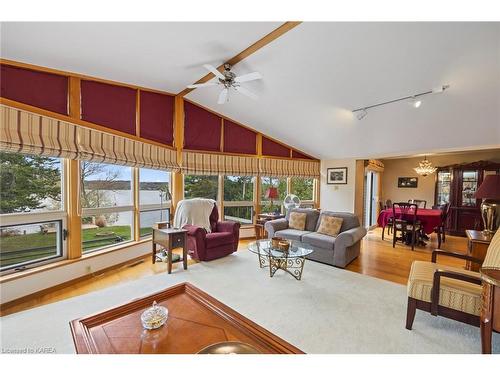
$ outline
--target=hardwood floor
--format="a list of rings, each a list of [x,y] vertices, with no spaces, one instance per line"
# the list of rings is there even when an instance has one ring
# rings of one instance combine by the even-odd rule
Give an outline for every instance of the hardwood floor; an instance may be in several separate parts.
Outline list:
[[[369,232],[367,236],[363,239],[361,255],[345,269],[402,284],[406,284],[411,265],[414,260],[425,260],[430,261],[432,249],[437,248],[437,240],[433,234],[430,242],[425,248],[417,247],[413,250],[399,243],[393,249],[390,236],[386,236],[385,241],[381,240],[381,229],[377,228]],[[3,308],[0,312],[0,316],[6,315],[80,295],[151,275],[163,273],[167,273],[167,263],[152,264],[149,255],[143,259],[116,269],[101,273],[96,273],[92,278],[77,282],[71,285],[26,301]],[[467,245],[467,238],[448,236],[441,249],[466,253]],[[440,258],[440,263],[461,267],[465,265],[464,261],[451,258]],[[239,251],[245,251],[249,242],[254,240],[240,240]],[[182,263],[177,263],[173,265],[174,272],[178,267],[182,267]],[[190,265],[197,262],[190,259],[188,263]]]

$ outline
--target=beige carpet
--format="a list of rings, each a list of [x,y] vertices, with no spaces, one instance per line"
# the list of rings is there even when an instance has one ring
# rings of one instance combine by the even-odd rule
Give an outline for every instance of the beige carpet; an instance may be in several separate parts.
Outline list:
[[[270,278],[265,270],[258,267],[256,255],[249,252],[241,252],[219,260],[193,265],[187,271],[179,270],[170,275],[163,274],[146,277],[132,282],[4,317],[0,321],[2,350],[54,348],[57,353],[74,353],[74,348],[69,327],[70,320],[94,313],[151,293],[183,281],[189,281],[239,312],[308,353],[480,353],[480,329],[418,311],[412,332],[404,328],[406,312],[406,291],[404,286],[313,262],[306,262],[302,281],[297,281],[287,274],[278,271],[274,278]],[[500,353],[500,335],[494,334],[493,352]]]

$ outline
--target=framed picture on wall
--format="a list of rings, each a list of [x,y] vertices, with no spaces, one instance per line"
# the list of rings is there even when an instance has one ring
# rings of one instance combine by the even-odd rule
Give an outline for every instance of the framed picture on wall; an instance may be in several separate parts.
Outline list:
[[[416,177],[399,177],[398,180],[398,188],[417,188],[418,184],[418,178]]]
[[[347,184],[347,167],[342,167],[338,168],[328,168],[327,171],[327,184]]]

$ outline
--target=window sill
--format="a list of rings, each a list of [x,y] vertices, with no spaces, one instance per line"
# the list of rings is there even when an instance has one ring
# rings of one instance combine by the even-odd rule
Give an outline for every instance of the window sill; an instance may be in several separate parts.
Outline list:
[[[36,274],[42,272],[57,268],[88,259],[104,255],[120,250],[145,243],[152,240],[151,238],[148,238],[137,241],[133,241],[123,244],[111,247],[85,254],[78,258],[72,259],[67,259],[58,261],[40,266],[9,274],[0,277],[0,284]]]

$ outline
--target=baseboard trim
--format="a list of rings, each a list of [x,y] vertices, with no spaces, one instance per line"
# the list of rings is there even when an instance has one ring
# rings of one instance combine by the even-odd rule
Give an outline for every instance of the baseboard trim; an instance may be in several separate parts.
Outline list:
[[[32,299],[39,298],[45,295],[56,291],[73,285],[79,282],[91,279],[109,271],[126,266],[126,265],[133,264],[145,258],[149,258],[152,256],[148,253],[131,259],[102,269],[96,272],[78,277],[48,288],[43,289],[38,291],[21,297],[4,303],[0,305],[0,317],[11,314],[11,313],[4,314],[4,310],[12,308],[18,305],[28,301]]]

